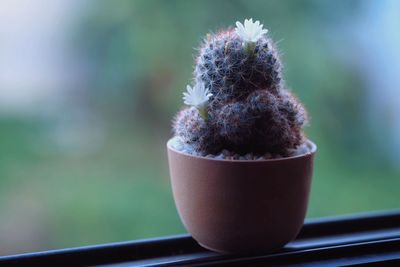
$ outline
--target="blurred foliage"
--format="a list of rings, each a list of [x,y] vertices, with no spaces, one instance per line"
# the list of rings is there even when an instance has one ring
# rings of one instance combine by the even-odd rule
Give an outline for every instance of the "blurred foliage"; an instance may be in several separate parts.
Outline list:
[[[184,231],[175,209],[168,180],[165,143],[170,135],[170,121],[181,104],[181,92],[190,81],[195,48],[208,31],[214,31],[248,17],[256,18],[264,23],[281,50],[287,83],[306,105],[312,118],[308,134],[318,147],[310,206],[308,216],[314,217],[398,207],[396,188],[400,187],[399,170],[390,169],[368,130],[363,109],[363,87],[358,70],[346,65],[336,58],[338,46],[331,43],[332,35],[346,26],[360,9],[361,1],[277,1],[237,1],[208,0],[204,1],[164,1],[144,0],[140,1],[96,1],[86,5],[87,11],[75,24],[76,32],[70,39],[87,70],[87,86],[80,102],[102,121],[104,137],[91,153],[67,153],[51,141],[51,133],[55,123],[44,119],[0,118],[0,148],[0,213],[5,220],[0,227],[0,253],[6,253],[85,245],[180,233]],[[30,245],[22,244],[28,239],[36,241]]]

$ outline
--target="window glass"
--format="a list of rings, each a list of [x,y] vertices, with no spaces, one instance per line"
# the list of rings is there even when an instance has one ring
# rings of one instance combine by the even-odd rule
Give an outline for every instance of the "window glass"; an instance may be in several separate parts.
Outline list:
[[[2,0],[0,6],[0,255],[145,238],[182,233],[184,229],[176,212],[170,188],[165,145],[171,134],[170,124],[174,115],[183,104],[181,96],[191,78],[196,48],[206,33],[251,17],[262,21],[281,51],[286,82],[305,104],[311,116],[307,134],[318,146],[308,217],[316,217],[395,208],[399,208],[400,167],[400,1],[222,1],[218,0],[196,1],[138,1]]]

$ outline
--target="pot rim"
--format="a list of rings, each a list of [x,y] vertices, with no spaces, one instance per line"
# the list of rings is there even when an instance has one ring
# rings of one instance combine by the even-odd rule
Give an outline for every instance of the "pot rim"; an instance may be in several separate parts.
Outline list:
[[[211,158],[202,156],[198,156],[186,153],[185,153],[174,148],[171,144],[172,140],[175,137],[171,137],[167,142],[167,149],[179,154],[197,159],[212,161],[225,162],[231,162],[229,163],[235,162],[239,163],[260,162],[273,162],[291,160],[309,156],[315,154],[317,150],[317,147],[315,143],[308,139],[305,142],[308,147],[309,147],[309,151],[306,153],[298,155],[288,157],[276,158],[269,159],[251,160],[239,160],[221,159]]]

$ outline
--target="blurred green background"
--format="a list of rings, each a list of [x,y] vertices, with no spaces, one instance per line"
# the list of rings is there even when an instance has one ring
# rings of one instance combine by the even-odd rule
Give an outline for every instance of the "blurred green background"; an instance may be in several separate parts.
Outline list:
[[[400,6],[394,1],[224,1],[218,0],[196,1],[67,1],[7,1],[0,3],[0,59],[0,255],[162,236],[185,232],[176,212],[170,189],[165,143],[171,135],[170,121],[182,104],[181,94],[191,79],[196,48],[206,34],[250,17],[262,21],[280,49],[287,83],[305,104],[311,116],[311,126],[305,131],[318,147],[308,218],[366,211],[399,208],[400,164],[400,98],[398,78],[400,46],[399,26]]]

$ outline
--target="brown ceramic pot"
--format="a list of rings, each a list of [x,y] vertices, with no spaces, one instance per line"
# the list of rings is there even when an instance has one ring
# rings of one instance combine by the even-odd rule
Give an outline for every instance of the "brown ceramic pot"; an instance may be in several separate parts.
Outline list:
[[[295,238],[303,224],[307,208],[313,169],[313,160],[316,149],[316,145],[310,141],[306,141],[311,152],[303,155],[285,158],[265,160],[220,160],[189,155],[178,151],[171,147],[171,142],[167,144],[170,171],[173,193],[178,212],[184,225],[194,238],[201,246],[218,252],[237,253],[254,253],[270,251],[280,248]]]

